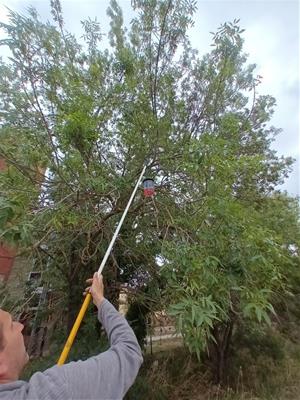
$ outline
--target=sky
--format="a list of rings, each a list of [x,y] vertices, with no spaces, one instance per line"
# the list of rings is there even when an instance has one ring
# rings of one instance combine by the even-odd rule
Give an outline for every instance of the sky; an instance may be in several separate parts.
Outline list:
[[[243,35],[245,52],[249,55],[248,62],[257,64],[256,74],[263,76],[262,83],[257,90],[259,94],[269,94],[275,97],[277,101],[277,106],[271,124],[283,130],[273,144],[273,148],[281,155],[290,156],[296,159],[292,173],[281,189],[286,190],[292,195],[300,195],[300,144],[299,121],[300,114],[299,97],[300,88],[299,73],[299,19],[299,0],[292,0],[198,0],[197,5],[197,11],[194,17],[194,27],[190,29],[189,34],[193,47],[198,49],[200,56],[211,50],[211,34],[223,23],[238,18],[241,26],[245,31]],[[106,14],[106,10],[110,0],[61,0],[66,28],[77,36],[82,36],[81,21],[89,17],[96,18],[101,23],[103,33],[107,33],[109,29],[109,20]],[[50,0],[0,0],[0,21],[7,22],[7,11],[6,6],[15,11],[25,13],[30,4],[36,8],[42,19],[51,19],[50,12]],[[130,0],[118,0],[123,11],[125,24],[129,24],[133,16]],[[0,55],[6,55],[0,47]],[[0,29],[0,40],[4,37]]]

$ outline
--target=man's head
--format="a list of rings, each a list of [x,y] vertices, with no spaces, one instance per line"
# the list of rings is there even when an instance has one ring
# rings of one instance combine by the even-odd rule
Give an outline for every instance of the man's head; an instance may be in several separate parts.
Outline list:
[[[18,379],[21,372],[29,359],[28,355],[25,348],[22,332],[24,327],[21,323],[14,321],[9,313],[0,309],[0,383],[5,383],[16,380]]]

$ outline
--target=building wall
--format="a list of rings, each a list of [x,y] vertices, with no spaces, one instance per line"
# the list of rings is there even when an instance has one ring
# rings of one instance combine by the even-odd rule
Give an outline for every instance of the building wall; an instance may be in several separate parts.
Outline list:
[[[0,243],[0,281],[2,281],[6,282],[8,279],[12,269],[14,263],[15,251],[14,249],[8,246],[1,242]],[[6,164],[4,159],[0,157],[0,171],[2,171],[6,168]]]
[[[8,278],[6,282],[6,287],[7,287],[12,298],[20,299],[24,294],[29,273],[32,269],[32,265],[31,261],[30,261],[25,258],[20,257],[16,257],[14,260],[13,266],[11,270]]]
[[[125,316],[127,312],[129,307],[128,302],[128,296],[126,290],[127,289],[121,289],[119,296],[119,312],[124,316]]]
[[[25,299],[28,287],[27,283],[30,273],[33,269],[33,265],[32,261],[21,257],[16,257],[16,250],[8,246],[4,243],[0,241],[0,282],[3,281],[9,293],[11,299],[14,301]],[[24,309],[19,316],[19,320],[25,325],[24,331],[23,331],[26,347],[30,355],[38,357],[41,356],[47,347],[47,341],[48,319],[35,323],[38,311],[38,307],[30,305],[30,298],[26,301],[23,302]],[[42,184],[42,179],[45,172],[45,168],[37,168],[36,180]],[[0,171],[6,170],[6,165],[5,160],[0,158]],[[35,298],[35,293],[33,288],[33,295]]]
[[[12,269],[14,262],[15,251],[11,248],[7,247],[9,246],[1,245],[0,246],[0,281],[2,281],[6,282],[8,279]]]
[[[0,158],[0,171],[5,169],[6,168],[6,164],[4,159],[2,158]]]

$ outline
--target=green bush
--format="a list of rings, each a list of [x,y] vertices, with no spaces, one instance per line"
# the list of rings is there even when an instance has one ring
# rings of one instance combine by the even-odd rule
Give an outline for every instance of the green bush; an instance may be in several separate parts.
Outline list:
[[[152,384],[152,382],[147,379],[147,376],[138,376],[134,384],[130,389],[124,399],[125,400],[138,400],[145,399],[165,400],[169,399],[167,391],[163,386],[156,386]]]
[[[263,355],[275,361],[282,361],[284,358],[284,341],[282,337],[277,333],[269,328],[265,328],[258,326],[245,325],[238,328],[234,336],[235,350],[235,354],[239,353],[242,348],[247,348],[251,356],[254,360],[261,355]]]

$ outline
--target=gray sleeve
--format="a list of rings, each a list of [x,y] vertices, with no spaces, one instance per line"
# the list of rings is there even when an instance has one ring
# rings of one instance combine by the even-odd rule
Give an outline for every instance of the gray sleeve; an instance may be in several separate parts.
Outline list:
[[[32,375],[32,376],[28,383],[27,382],[15,393],[15,397],[12,399],[19,400],[66,400],[70,400],[70,397],[66,397],[67,390],[67,386],[65,381],[60,373],[58,365],[50,368],[43,372],[38,372]]]
[[[127,322],[107,300],[104,300],[98,310],[98,317],[104,328],[108,336],[110,344],[109,350],[98,355],[90,358],[85,361],[72,362],[60,367],[59,370],[63,377],[66,384],[68,398],[77,399],[92,399],[113,400],[122,399],[125,394],[134,381],[143,360],[140,347],[134,333]]]

